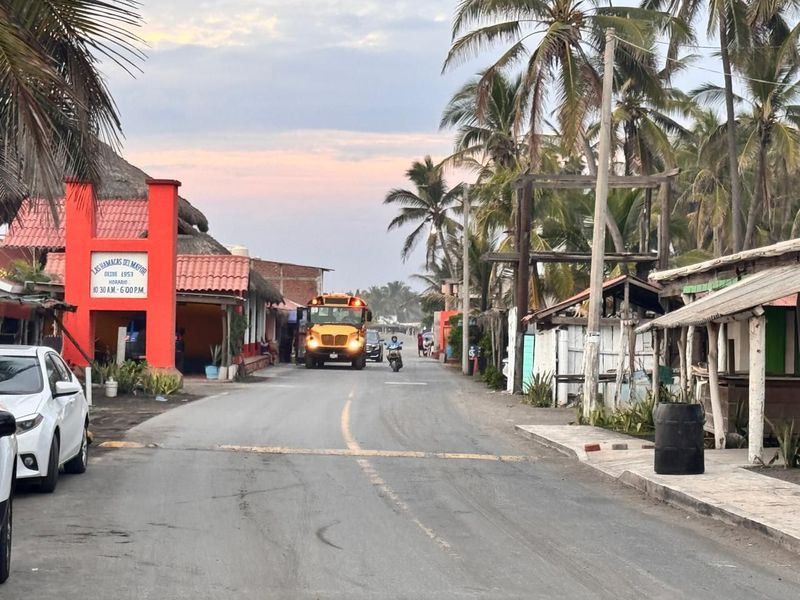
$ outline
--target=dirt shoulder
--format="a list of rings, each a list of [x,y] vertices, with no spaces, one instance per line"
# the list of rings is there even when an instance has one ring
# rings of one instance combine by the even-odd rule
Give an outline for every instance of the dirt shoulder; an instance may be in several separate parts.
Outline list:
[[[101,395],[96,395],[93,399],[93,404],[90,410],[90,430],[93,436],[93,444],[96,448],[102,442],[122,439],[129,429],[153,417],[179,406],[205,397],[204,395],[183,393],[166,396],[164,401],[156,400],[153,396],[133,395],[125,395],[112,398],[107,398]]]

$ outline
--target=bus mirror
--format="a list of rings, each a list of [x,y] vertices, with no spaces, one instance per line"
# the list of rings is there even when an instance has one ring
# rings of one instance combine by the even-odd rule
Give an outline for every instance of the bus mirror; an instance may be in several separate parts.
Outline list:
[[[373,320],[373,314],[371,310],[367,308],[366,313],[366,319],[369,323],[370,322]]]
[[[297,321],[300,322],[304,319],[304,308],[299,306],[296,310],[297,314]]]

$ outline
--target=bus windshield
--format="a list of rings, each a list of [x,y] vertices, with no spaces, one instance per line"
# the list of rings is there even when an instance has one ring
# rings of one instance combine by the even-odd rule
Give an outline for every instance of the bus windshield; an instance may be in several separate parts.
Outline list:
[[[359,308],[357,309],[345,307],[321,306],[314,306],[309,308],[309,321],[313,324],[343,324],[359,326],[363,323],[363,310]]]

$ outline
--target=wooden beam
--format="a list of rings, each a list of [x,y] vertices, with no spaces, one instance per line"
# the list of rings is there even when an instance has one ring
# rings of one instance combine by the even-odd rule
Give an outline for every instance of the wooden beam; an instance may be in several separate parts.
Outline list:
[[[527,184],[531,185],[533,189],[592,189],[596,187],[596,177],[592,175],[554,174],[527,174],[519,177],[516,182],[516,186],[520,188]],[[608,187],[616,189],[656,189],[679,173],[678,168],[661,174],[628,176],[610,175],[608,181]]]
[[[763,452],[764,422],[766,375],[765,369],[766,317],[762,315],[749,319],[749,353],[750,357],[749,382],[749,410],[748,433],[748,463],[757,464],[761,461]]]
[[[588,253],[550,251],[552,252],[530,252],[529,263],[590,263],[592,254]],[[614,263],[623,263],[627,262],[638,263],[654,263],[658,262],[658,256],[653,253],[640,254],[636,253],[605,253],[605,262]],[[480,260],[487,262],[514,263],[519,261],[519,254],[515,252],[490,252],[482,255]]]

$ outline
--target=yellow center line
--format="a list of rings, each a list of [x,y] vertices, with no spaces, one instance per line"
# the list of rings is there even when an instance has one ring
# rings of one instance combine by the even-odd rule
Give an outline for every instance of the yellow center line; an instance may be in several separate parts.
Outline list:
[[[496,462],[527,462],[534,461],[533,457],[518,455],[500,455],[468,453],[384,450],[377,450],[363,449],[359,447],[345,449],[341,448],[322,448],[318,449],[275,446],[261,446],[219,445],[218,449],[236,452],[263,454],[296,455],[329,456],[338,456],[362,458],[404,458],[427,459],[462,460],[491,461]]]

